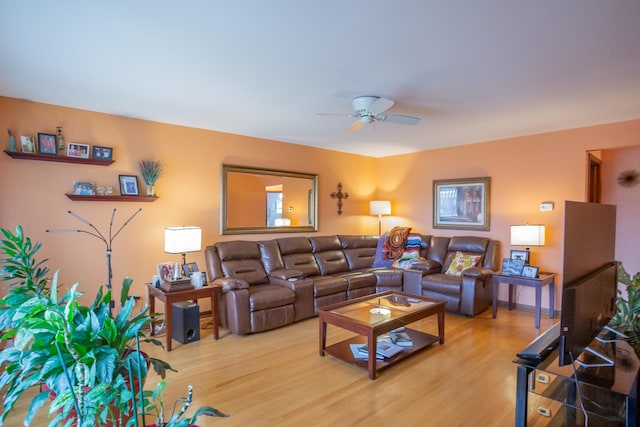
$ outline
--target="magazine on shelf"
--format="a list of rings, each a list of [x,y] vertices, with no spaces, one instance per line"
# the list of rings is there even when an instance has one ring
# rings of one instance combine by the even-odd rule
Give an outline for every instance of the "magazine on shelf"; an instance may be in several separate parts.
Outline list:
[[[350,346],[354,359],[359,360],[367,360],[368,358],[368,352],[366,348],[366,344],[357,344],[359,343],[353,344],[353,342]],[[377,359],[383,359],[383,356],[382,356],[378,354],[376,356]],[[364,347],[364,351],[363,352],[362,347]]]
[[[377,356],[379,356],[387,358],[392,357],[399,353],[403,350],[403,347],[396,345],[392,343],[383,341],[381,342],[377,342],[377,346],[376,350]],[[359,346],[359,351],[365,355],[368,355],[368,344],[363,344]]]
[[[412,347],[413,343],[411,337],[405,332],[396,332],[392,331],[390,334],[391,341],[392,343],[402,347]]]

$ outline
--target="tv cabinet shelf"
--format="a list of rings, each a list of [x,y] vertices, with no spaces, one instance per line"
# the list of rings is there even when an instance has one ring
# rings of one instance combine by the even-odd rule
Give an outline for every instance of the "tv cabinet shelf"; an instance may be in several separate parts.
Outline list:
[[[12,158],[17,159],[32,160],[41,161],[56,162],[80,164],[103,166],[108,166],[115,162],[112,160],[108,160],[90,159],[78,158],[54,155],[40,154],[19,152],[15,152],[4,150],[5,153]]]
[[[156,196],[144,196],[122,195],[81,195],[65,193],[66,196],[73,201],[91,201],[114,202],[154,202],[159,198]]]

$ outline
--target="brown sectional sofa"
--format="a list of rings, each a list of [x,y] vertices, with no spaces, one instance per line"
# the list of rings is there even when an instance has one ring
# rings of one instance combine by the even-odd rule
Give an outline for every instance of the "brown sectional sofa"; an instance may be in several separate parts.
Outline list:
[[[331,236],[288,237],[264,241],[229,241],[216,243],[205,248],[205,257],[210,280],[223,288],[219,304],[221,325],[237,335],[260,332],[315,316],[319,307],[386,290],[396,290],[426,295],[447,300],[447,310],[473,315],[487,308],[491,301],[490,273],[497,268],[497,242],[485,238],[469,237],[450,238],[422,236],[421,256],[427,259],[417,264],[415,270],[403,270],[389,267],[373,268],[378,237],[362,235],[335,235]],[[443,274],[457,250],[479,253],[483,256],[480,267],[454,278]]]

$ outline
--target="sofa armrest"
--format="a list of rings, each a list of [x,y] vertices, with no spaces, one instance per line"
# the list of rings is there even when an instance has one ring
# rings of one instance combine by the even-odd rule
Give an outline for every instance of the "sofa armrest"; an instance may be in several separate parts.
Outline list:
[[[212,283],[213,285],[217,285],[221,287],[223,293],[226,293],[232,290],[245,289],[249,289],[249,284],[245,280],[233,278],[217,278]]]
[[[425,273],[424,270],[406,269],[403,273],[403,290],[404,292],[416,295],[422,295],[422,278]]]
[[[471,277],[478,278],[483,281],[485,281],[493,275],[494,271],[490,269],[481,267],[471,267],[466,269],[462,271],[462,276],[467,277]]]
[[[433,260],[427,260],[421,260],[416,262],[412,264],[411,269],[414,270],[418,270],[423,272],[423,274],[429,274],[440,273],[442,269],[442,265],[438,262]]]
[[[476,275],[472,270],[469,275],[462,274],[460,306],[460,313],[469,316],[474,316],[480,313],[489,307],[492,302],[492,284],[490,278],[493,271],[489,269],[480,268],[479,270],[485,270]]]
[[[314,293],[313,280],[306,278],[297,278],[296,280],[279,278],[272,275],[270,275],[270,284],[285,287],[295,292],[294,313],[294,321],[297,321],[312,317],[314,316]]]
[[[293,281],[306,277],[302,271],[293,269],[279,269],[273,271],[269,274],[269,278],[272,279],[289,280]]]

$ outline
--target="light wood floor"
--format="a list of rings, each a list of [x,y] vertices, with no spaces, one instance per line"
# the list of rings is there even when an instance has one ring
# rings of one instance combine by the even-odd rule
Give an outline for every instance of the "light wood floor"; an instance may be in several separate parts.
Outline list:
[[[491,319],[491,308],[473,319],[447,313],[445,323],[445,345],[437,344],[379,373],[378,378],[372,382],[365,371],[329,356],[320,357],[318,353],[318,319],[314,318],[272,331],[241,337],[231,335],[221,328],[221,339],[214,341],[206,318],[202,319],[203,329],[200,341],[183,345],[175,341],[172,352],[167,353],[160,349],[150,349],[150,353],[171,363],[180,372],[168,374],[169,387],[165,390],[166,402],[185,395],[187,383],[194,386],[195,405],[209,405],[232,415],[228,418],[203,418],[197,423],[201,426],[510,426],[514,423],[516,365],[512,363],[515,353],[537,336],[532,312],[517,310],[511,312],[500,306],[497,319]],[[5,422],[5,426],[20,426],[26,409],[26,402]],[[329,325],[328,345],[352,334]],[[435,333],[438,327],[435,318],[419,322],[421,329]],[[555,321],[542,316],[541,332],[550,327]],[[159,379],[151,373],[146,388],[152,389]],[[45,408],[42,417],[34,425],[46,425]]]

